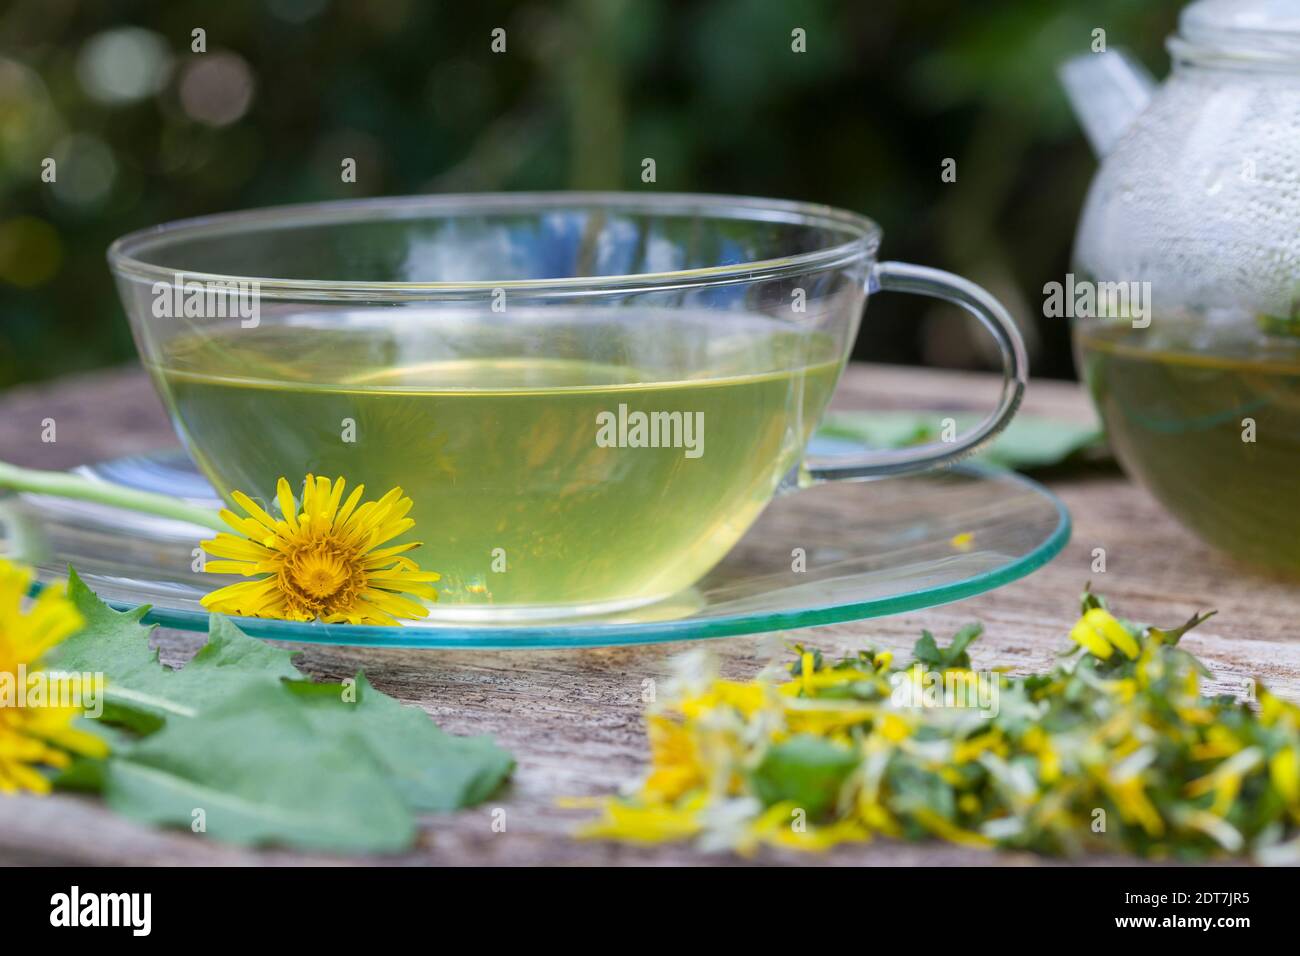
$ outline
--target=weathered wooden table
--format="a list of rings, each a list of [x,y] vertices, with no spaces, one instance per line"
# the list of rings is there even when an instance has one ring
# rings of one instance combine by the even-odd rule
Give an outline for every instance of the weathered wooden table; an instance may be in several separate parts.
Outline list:
[[[399,857],[346,860],[228,847],[186,834],[157,831],[119,819],[92,800],[69,796],[0,798],[0,862],[107,864],[425,863],[432,864],[679,864],[731,862],[728,856],[705,856],[685,846],[648,849],[575,841],[569,834],[582,815],[556,808],[556,797],[607,794],[641,774],[647,754],[642,725],[641,681],[665,674],[667,661],[681,645],[601,650],[520,652],[305,650],[302,668],[321,679],[342,680],[363,666],[375,687],[426,709],[446,730],[462,733],[492,733],[515,754],[519,764],[511,786],[480,807],[428,820],[418,849]],[[1221,614],[1186,638],[1186,646],[1213,667],[1220,690],[1235,691],[1252,675],[1291,699],[1300,699],[1300,584],[1247,571],[1204,546],[1165,515],[1154,500],[1114,471],[1051,482],[1074,514],[1074,540],[1049,567],[996,592],[929,611],[800,631],[800,641],[839,654],[869,641],[906,653],[923,627],[945,636],[974,618],[988,626],[973,654],[976,667],[1008,666],[1018,671],[1048,667],[1077,614],[1077,594],[1090,578],[1124,616],[1156,623],[1179,623],[1196,610],[1217,607]],[[66,380],[0,395],[0,459],[52,469],[173,444],[175,439],[148,382],[137,369]],[[858,365],[847,374],[836,403],[843,408],[928,408],[957,411],[990,408],[998,383],[989,376]],[[770,852],[756,858],[763,862],[846,864],[1023,864],[1045,862],[1025,855],[998,854],[943,845],[880,841],[819,856]],[[1082,421],[1092,414],[1078,386],[1036,381],[1025,403],[1026,411]],[[757,637],[712,641],[728,676],[749,677],[761,666]],[[197,636],[160,630],[157,634],[165,662],[180,664],[197,649]],[[1096,546],[1107,549],[1107,571],[1093,576],[1091,554]],[[42,419],[57,420],[57,442],[41,442]],[[493,832],[493,809],[505,808],[506,830]]]

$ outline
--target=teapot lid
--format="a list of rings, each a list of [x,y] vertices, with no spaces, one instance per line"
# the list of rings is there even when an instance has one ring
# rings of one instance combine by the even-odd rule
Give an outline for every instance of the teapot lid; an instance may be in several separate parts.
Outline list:
[[[1300,57],[1300,0],[1196,0],[1181,12],[1179,22],[1180,38],[1193,46],[1222,53],[1274,57]]]

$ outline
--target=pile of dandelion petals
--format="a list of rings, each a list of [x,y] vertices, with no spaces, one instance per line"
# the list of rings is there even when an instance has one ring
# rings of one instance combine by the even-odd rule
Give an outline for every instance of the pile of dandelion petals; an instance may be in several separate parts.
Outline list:
[[[1204,666],[1176,643],[1204,617],[1167,631],[1118,619],[1092,594],[1086,592],[1072,650],[1048,673],[1024,677],[985,672],[997,707],[920,706],[897,693],[926,671],[973,689],[978,682],[965,649],[980,629],[967,628],[945,649],[927,633],[917,644],[915,664],[896,668],[889,654],[869,650],[833,663],[799,647],[790,666],[775,665],[748,683],[719,679],[707,654],[681,658],[673,683],[647,716],[652,766],[633,796],[570,802],[600,810],[579,832],[584,837],[648,843],[691,840],[703,849],[752,852],[763,846],[816,850],[883,837],[914,840],[937,838],[963,845],[1072,855],[1092,851],[1131,853],[1154,859],[1190,859],[1250,853],[1266,863],[1300,860],[1300,708],[1254,686],[1256,709],[1246,700],[1201,694]]]

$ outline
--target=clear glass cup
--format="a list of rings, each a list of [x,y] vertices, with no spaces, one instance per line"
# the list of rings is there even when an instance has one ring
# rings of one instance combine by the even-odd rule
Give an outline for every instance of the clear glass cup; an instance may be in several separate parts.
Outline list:
[[[530,620],[600,613],[661,601],[691,586],[726,554],[775,495],[822,481],[868,479],[940,467],[971,453],[1006,425],[1019,403],[1028,376],[1023,345],[1008,312],[982,288],[944,271],[875,260],[882,231],[867,218],[822,206],[719,195],[517,193],[364,200],[231,213],[159,226],[118,239],[108,254],[140,354],[185,446],[217,490],[228,499],[236,489],[273,506],[279,476],[298,486],[308,473],[364,483],[375,498],[397,485],[412,499],[420,564],[443,574],[435,616],[456,620]],[[976,428],[952,441],[817,460],[803,454],[851,351],[868,294],[889,289],[944,298],[969,310],[993,333],[1002,353],[1004,385],[998,404]]]

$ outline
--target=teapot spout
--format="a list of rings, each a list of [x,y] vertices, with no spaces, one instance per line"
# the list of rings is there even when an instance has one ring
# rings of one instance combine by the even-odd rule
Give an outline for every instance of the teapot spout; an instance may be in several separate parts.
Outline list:
[[[1077,119],[1096,154],[1100,157],[1107,155],[1124,132],[1145,108],[1151,97],[1156,84],[1149,72],[1133,58],[1121,50],[1111,50],[1106,52],[1081,54],[1061,64],[1058,74]]]

